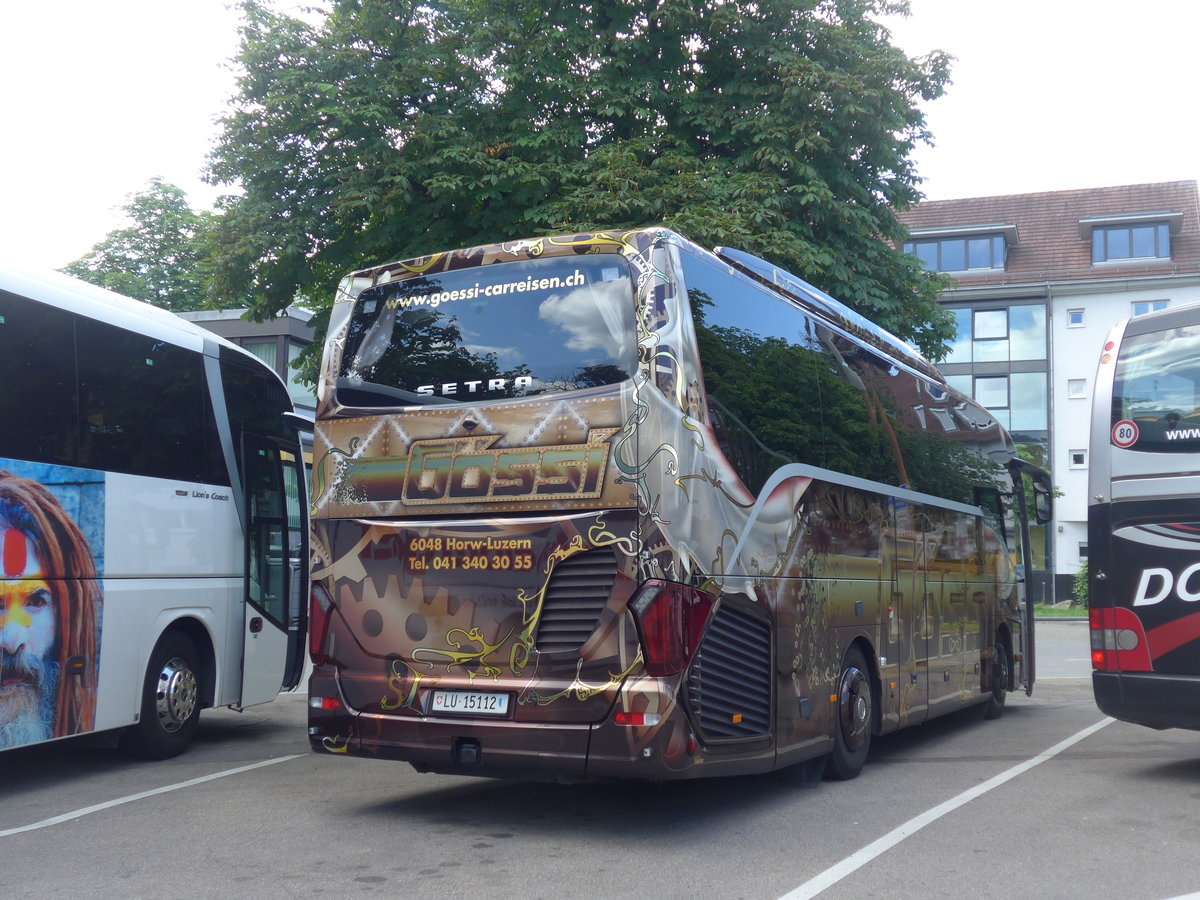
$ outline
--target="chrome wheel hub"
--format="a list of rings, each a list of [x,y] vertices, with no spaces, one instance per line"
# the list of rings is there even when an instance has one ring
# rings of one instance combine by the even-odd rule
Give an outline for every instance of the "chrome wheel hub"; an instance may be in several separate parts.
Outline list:
[[[156,695],[157,703],[157,713],[160,724],[166,732],[175,732],[185,724],[195,712],[198,701],[198,687],[195,675],[183,659],[176,657],[166,662],[159,676]]]

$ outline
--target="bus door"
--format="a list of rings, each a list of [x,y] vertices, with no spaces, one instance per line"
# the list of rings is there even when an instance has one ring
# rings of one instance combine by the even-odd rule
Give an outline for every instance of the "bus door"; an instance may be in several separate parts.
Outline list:
[[[924,511],[926,626],[927,631],[929,703],[931,712],[937,713],[960,702],[967,667],[968,641],[978,641],[978,622],[972,620],[977,605],[971,597],[971,585],[967,582],[970,558],[974,551],[970,522],[959,513],[930,505]]]
[[[1036,596],[1032,586],[1036,571],[1045,571],[1047,567],[1040,553],[1035,556],[1035,543],[1045,546],[1045,528],[1052,519],[1052,486],[1048,473],[1032,464],[1015,458],[1008,464],[1013,484],[1011,510],[1012,534],[1005,535],[1017,569],[1016,592],[1008,614],[1013,627],[1016,686],[1031,696],[1036,675],[1034,615]],[[1035,562],[1041,564],[1035,571]]]
[[[893,600],[889,614],[897,642],[896,653],[898,668],[897,688],[899,692],[898,723],[900,727],[926,721],[929,709],[929,650],[931,642],[930,612],[927,589],[925,531],[917,508],[911,504],[893,501],[897,537]]]
[[[244,434],[243,443],[246,544],[243,667],[240,708],[272,700],[283,689],[293,687],[300,681],[303,665],[304,640],[305,560],[307,556],[307,537],[304,526],[303,466],[298,447],[254,434]]]

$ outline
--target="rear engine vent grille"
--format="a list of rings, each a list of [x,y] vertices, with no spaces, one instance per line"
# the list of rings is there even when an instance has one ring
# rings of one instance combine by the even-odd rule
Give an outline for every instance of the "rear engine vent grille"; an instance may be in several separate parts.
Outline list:
[[[704,737],[710,739],[760,736],[768,733],[771,721],[771,635],[769,623],[744,611],[722,605],[718,610],[689,668],[687,682],[689,707]]]
[[[580,553],[560,562],[552,572],[545,593],[542,612],[535,640],[537,648],[542,654],[577,650],[595,631],[601,613],[606,606],[613,590],[617,567],[615,554],[609,549]]]

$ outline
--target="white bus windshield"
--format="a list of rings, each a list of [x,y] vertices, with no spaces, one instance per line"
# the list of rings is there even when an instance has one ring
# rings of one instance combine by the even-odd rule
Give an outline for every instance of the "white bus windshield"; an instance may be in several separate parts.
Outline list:
[[[423,274],[365,290],[359,296],[349,329],[338,386],[341,402],[352,406],[389,407],[400,405],[466,403],[575,390],[618,383],[629,377],[636,363],[632,286],[627,262],[616,254],[515,261],[433,274]]]
[[[1140,335],[1127,335],[1122,345],[1116,368],[1112,410],[1112,425],[1131,420],[1138,428],[1138,441],[1129,449],[1156,452],[1196,452],[1200,447],[1200,325],[1186,325]]]

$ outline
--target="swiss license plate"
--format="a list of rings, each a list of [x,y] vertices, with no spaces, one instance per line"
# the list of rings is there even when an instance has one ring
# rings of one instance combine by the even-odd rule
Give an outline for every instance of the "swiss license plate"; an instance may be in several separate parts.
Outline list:
[[[507,715],[509,695],[505,693],[434,690],[430,713],[444,713],[474,715],[501,716]]]

